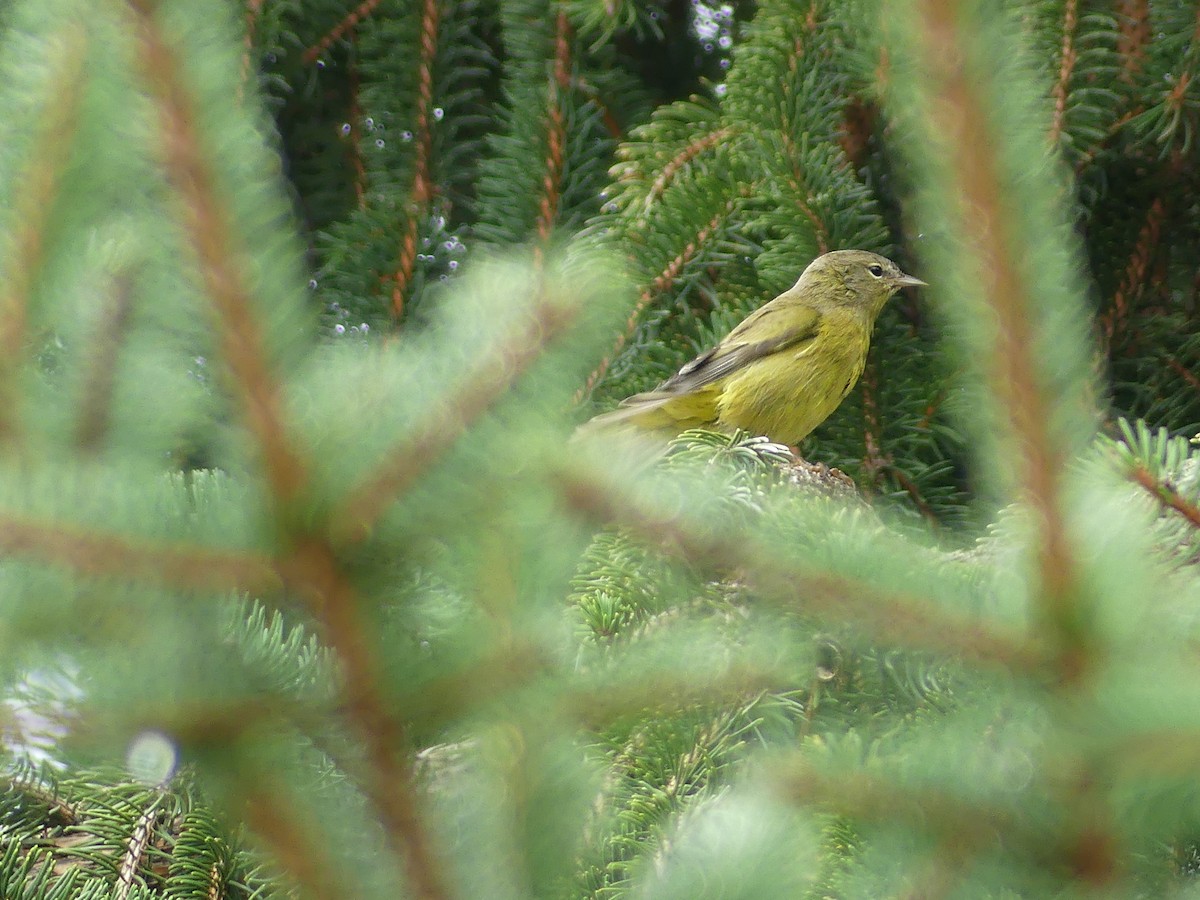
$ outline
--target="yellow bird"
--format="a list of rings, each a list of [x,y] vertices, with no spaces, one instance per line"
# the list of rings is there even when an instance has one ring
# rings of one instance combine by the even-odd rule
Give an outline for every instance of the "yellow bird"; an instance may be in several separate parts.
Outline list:
[[[863,250],[838,250],[819,256],[805,269],[795,285],[749,315],[712,349],[693,359],[656,389],[628,397],[613,411],[594,417],[583,428],[623,425],[672,434],[692,428],[741,429],[793,447],[823,422],[856,384],[864,368],[874,322],[889,298],[903,287],[926,285],[883,256]]]

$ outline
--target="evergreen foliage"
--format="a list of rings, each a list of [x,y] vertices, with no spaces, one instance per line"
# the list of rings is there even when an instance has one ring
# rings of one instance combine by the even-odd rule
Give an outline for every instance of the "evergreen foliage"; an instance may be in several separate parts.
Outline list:
[[[0,497],[0,897],[661,898],[1194,896],[1200,840],[1195,642],[1200,626],[1200,319],[1197,314],[1200,7],[1185,0],[747,0],[726,4],[574,0],[9,0],[0,11]],[[816,254],[845,246],[884,251],[931,284],[885,311],[861,386],[795,455],[756,436],[690,432],[653,451],[620,435],[571,438],[581,419],[659,381],[792,281]]]

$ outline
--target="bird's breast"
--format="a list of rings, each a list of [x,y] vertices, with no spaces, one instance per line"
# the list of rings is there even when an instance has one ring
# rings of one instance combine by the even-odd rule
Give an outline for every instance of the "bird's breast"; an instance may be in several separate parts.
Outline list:
[[[726,428],[741,428],[755,434],[764,434],[777,441],[790,444],[798,443],[827,418],[856,384],[864,369],[870,335],[869,326],[850,316],[839,320],[827,321],[815,338],[796,348],[762,358],[730,376],[724,385],[718,403],[718,422]]]

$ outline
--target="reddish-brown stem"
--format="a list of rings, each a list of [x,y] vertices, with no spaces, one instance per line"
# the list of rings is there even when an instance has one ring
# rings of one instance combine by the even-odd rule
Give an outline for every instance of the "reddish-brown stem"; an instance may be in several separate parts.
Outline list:
[[[441,412],[428,418],[424,426],[386,454],[387,462],[347,492],[348,499],[332,517],[331,533],[339,540],[362,537],[393,502],[457,440],[470,424],[489,409],[500,395],[541,355],[546,344],[562,334],[573,320],[574,313],[551,301],[544,301],[532,312],[526,327],[504,341],[490,358],[479,361],[473,371],[467,374]]]
[[[865,449],[864,470],[869,475],[873,487],[877,486],[880,473],[889,464],[882,451],[882,429],[879,419],[877,399],[877,375],[873,359],[869,359],[860,381],[860,390],[862,398],[864,423],[864,445]]]
[[[304,896],[310,896],[318,900],[340,900],[345,897],[345,878],[336,870],[326,847],[302,826],[309,818],[300,810],[287,804],[288,790],[267,772],[260,771],[243,777],[238,787],[243,800],[242,815],[255,836],[266,845],[272,856],[296,884],[303,887]]]
[[[393,279],[390,311],[394,322],[398,322],[402,319],[415,265],[421,220],[428,212],[434,193],[431,174],[433,111],[433,73],[438,44],[438,33],[440,18],[439,0],[423,0],[420,28],[419,55],[416,63],[417,73],[416,107],[414,113],[413,141],[415,146],[413,180],[407,207],[407,215],[399,250],[399,257]]]
[[[620,141],[625,137],[625,133],[617,116],[610,103],[606,102],[596,87],[584,78],[576,76],[571,79],[571,88],[585,95],[600,111],[606,129],[611,137],[616,141]]]
[[[945,141],[938,151],[945,157],[949,177],[943,195],[955,199],[964,245],[961,252],[978,266],[977,278],[995,326],[994,340],[981,350],[988,385],[1003,415],[1021,491],[1035,530],[1028,543],[1035,566],[1034,597],[1051,653],[1045,661],[1061,692],[1075,691],[1095,666],[1081,602],[1078,565],[1068,539],[1060,492],[1066,451],[1053,432],[1054,408],[1043,381],[1047,371],[1033,325],[1045,300],[1034,297],[1030,280],[1020,264],[1029,251],[999,149],[1005,145],[986,88],[992,75],[977,70],[980,60],[971,56],[979,29],[967,11],[977,7],[964,0],[916,0],[914,21],[919,53],[926,71],[928,127]],[[1079,880],[1097,886],[1110,883],[1116,869],[1115,830],[1092,769],[1085,767],[1076,783],[1064,788],[1062,800],[1074,829],[1064,839],[1061,856]]]
[[[305,50],[301,59],[308,65],[314,64],[325,52],[331,45],[351,31],[364,19],[373,13],[376,7],[380,4],[381,0],[364,0],[348,14],[332,29],[323,36],[317,43]]]
[[[618,335],[611,350],[587,379],[584,385],[575,393],[574,402],[578,403],[592,391],[637,329],[642,314],[654,299],[669,289],[675,279],[711,238],[722,222],[733,211],[738,198],[731,198],[725,205],[667,265],[641,294],[627,320],[624,331]]]
[[[535,250],[535,261],[540,265],[541,255],[554,227],[559,207],[566,135],[564,106],[570,93],[571,28],[564,2],[560,3],[555,21],[554,58],[551,76],[547,91],[547,126],[546,157],[543,163],[541,192],[535,228],[537,239]]]
[[[240,252],[233,212],[219,190],[211,162],[202,144],[195,99],[188,89],[173,47],[159,28],[154,0],[127,0],[136,17],[137,50],[145,87],[159,113],[162,162],[178,201],[178,215],[191,250],[195,254],[203,289],[214,313],[225,362],[249,430],[257,445],[274,502],[284,507],[295,501],[306,476],[284,430],[275,384],[270,371],[264,341],[245,276],[250,267]]]
[[[1150,40],[1150,17],[1149,0],[1117,0],[1117,14],[1119,33],[1116,49],[1121,61],[1121,77],[1127,81],[1132,81],[1141,69],[1145,54],[1145,50]]]
[[[1175,511],[1195,527],[1200,528],[1200,506],[1184,497],[1170,485],[1157,479],[1144,465],[1136,464],[1130,471],[1130,478],[1144,488],[1164,506]]]
[[[258,595],[276,592],[281,584],[272,559],[252,553],[201,548],[195,545],[136,539],[92,528],[40,522],[0,511],[0,554],[27,556],[45,563],[73,570],[90,577],[134,578],[179,588],[221,591],[237,590]]]
[[[676,176],[686,165],[706,151],[729,138],[734,133],[731,127],[722,127],[695,138],[686,145],[670,160],[663,166],[648,191],[644,201],[643,216],[647,215],[655,203],[659,200]]]
[[[450,896],[419,810],[416,787],[407,754],[410,750],[402,723],[391,713],[381,692],[382,672],[354,591],[327,542],[321,539],[301,539],[296,542],[292,556],[280,566],[286,582],[308,600],[321,624],[324,637],[336,653],[343,671],[342,691],[346,713],[367,754],[363,790],[380,817],[385,835],[395,852],[403,859],[413,894],[423,900],[441,900]]]
[[[1200,377],[1191,369],[1185,366],[1172,357],[1168,357],[1166,361],[1167,365],[1175,372],[1192,388],[1200,393]]]
[[[799,166],[800,155],[792,139],[793,123],[785,111],[779,134],[784,146],[784,152],[789,164],[790,171],[786,179],[794,194],[793,200],[803,216],[812,224],[820,253],[824,253],[830,250],[828,229],[823,221],[816,214],[811,205],[810,193],[805,185],[805,175]],[[792,54],[788,57],[787,64],[790,77],[795,75],[805,51],[804,40],[800,36],[794,42]],[[805,38],[811,38],[819,23],[818,3],[809,3],[805,18]]]
[[[272,494],[282,507],[295,499],[303,485],[303,470],[285,435],[258,328],[234,250],[232,214],[218,198],[214,176],[200,146],[194,115],[194,102],[183,83],[172,49],[158,28],[153,0],[128,0],[137,15],[138,48],[148,87],[161,116],[166,170],[181,200],[183,226],[200,262],[201,278],[216,315],[224,349],[251,431],[259,444]],[[411,773],[402,757],[407,749],[401,726],[388,712],[379,691],[379,673],[353,593],[326,542],[292,534],[293,553],[277,567],[287,582],[308,597],[329,641],[344,668],[348,712],[368,753],[369,776],[363,790],[380,815],[385,833],[404,860],[415,896],[435,900],[448,896],[416,808]]]
[[[1133,307],[1134,299],[1144,282],[1151,261],[1158,247],[1166,214],[1166,205],[1163,197],[1159,196],[1152,201],[1110,305],[1101,316],[1101,327],[1106,341],[1110,346],[1121,337]]]
[[[1038,304],[1016,262],[1024,253],[1014,212],[1010,207],[993,133],[991,105],[981,90],[979,77],[967,70],[963,45],[975,38],[964,35],[971,26],[960,20],[960,4],[921,0],[916,5],[916,24],[929,74],[931,124],[944,136],[954,195],[959,197],[971,255],[979,263],[981,284],[987,285],[986,299],[997,322],[996,338],[986,361],[991,387],[1007,417],[1019,461],[1020,485],[1040,527],[1037,546],[1040,602],[1058,650],[1059,676],[1068,683],[1078,679],[1086,665],[1078,625],[1076,564],[1067,540],[1058,493],[1064,453],[1049,430],[1051,403],[1038,379],[1043,366],[1036,354],[1032,325]]]
[[[1058,76],[1053,87],[1054,111],[1050,136],[1052,144],[1057,145],[1061,137],[1064,126],[1069,85],[1077,60],[1077,56],[1074,44],[1077,21],[1077,0],[1066,0],[1062,25],[1062,37]]]
[[[787,156],[791,163],[787,182],[794,192],[793,200],[802,214],[812,225],[817,242],[818,252],[824,254],[830,250],[829,234],[827,226],[810,205],[811,195],[804,183],[805,177],[798,164],[800,156],[786,131],[781,134]]]

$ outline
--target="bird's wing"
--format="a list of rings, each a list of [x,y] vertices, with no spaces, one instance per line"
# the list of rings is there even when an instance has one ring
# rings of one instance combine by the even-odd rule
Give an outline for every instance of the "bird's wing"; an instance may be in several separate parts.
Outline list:
[[[719,380],[757,360],[812,339],[818,332],[821,316],[816,310],[772,306],[768,304],[752,314],[715,347],[689,362],[656,389],[634,395],[622,401],[616,409],[595,417],[583,426],[587,429],[633,420],[652,428],[677,428],[696,427],[712,421],[718,389],[712,386]],[[786,320],[786,324],[771,334],[772,319]],[[747,340],[746,335],[753,331],[769,335],[756,340]]]
[[[779,307],[763,307],[741,324],[724,340],[715,347],[686,364],[675,374],[649,395],[676,395],[694,392],[723,378],[757,360],[812,339],[818,332],[821,316],[816,310]],[[786,316],[788,323],[782,330],[758,340],[739,339],[741,335],[756,331],[766,331],[765,326],[772,315]],[[625,402],[635,401],[640,395],[636,395]]]

